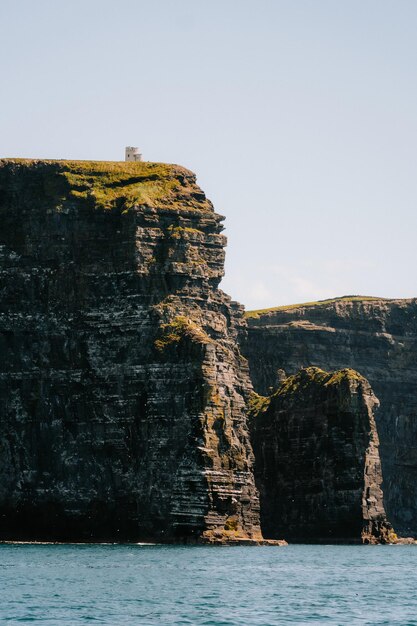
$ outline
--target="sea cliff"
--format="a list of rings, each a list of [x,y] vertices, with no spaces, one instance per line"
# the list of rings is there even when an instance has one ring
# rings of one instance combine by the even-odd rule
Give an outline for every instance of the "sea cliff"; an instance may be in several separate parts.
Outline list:
[[[347,367],[355,369],[367,378],[380,402],[376,420],[380,441],[380,452],[382,465],[384,497],[387,514],[397,532],[405,536],[417,536],[417,299],[395,300],[350,296],[327,301],[247,312],[248,329],[243,329],[240,335],[241,349],[249,361],[251,377],[255,390],[261,394],[268,393],[268,387],[276,387],[280,378],[293,374],[303,367],[316,366],[329,371]]]
[[[247,330],[243,308],[218,289],[224,270],[223,221],[196,182],[195,174],[177,165],[137,162],[56,161],[9,159],[0,161],[0,530],[0,540],[99,541],[141,541],[244,544],[275,543],[286,534],[295,540],[386,541],[392,538],[383,505],[376,429],[373,414],[376,401],[367,382],[356,373],[337,385],[326,384],[335,374],[314,374],[314,384],[308,386],[304,369],[291,380],[280,368],[291,374],[306,364],[306,355],[320,342],[308,340],[297,361],[297,342],[286,328],[272,331],[264,316],[251,319]],[[378,314],[374,320],[362,312],[358,313],[359,343],[368,335],[376,360],[367,351],[368,374],[352,348],[322,366],[331,371],[353,365],[377,387],[372,367],[382,372],[397,354],[413,380],[413,334],[404,340],[379,329],[389,319]],[[389,440],[393,421],[386,417],[379,420],[385,453],[384,477],[390,475],[389,441],[403,442],[397,431]],[[280,378],[279,390],[266,400],[254,395],[247,361],[240,352],[239,340],[249,360],[256,391],[263,393]],[[404,497],[412,473],[401,470],[396,491],[392,490],[390,504]],[[404,386],[394,387],[395,375],[385,375],[395,398],[404,397]],[[303,485],[296,498],[288,498],[292,479]],[[326,330],[346,344],[349,333]],[[258,487],[263,495],[261,515]],[[304,468],[310,465],[309,483]]]
[[[0,321],[1,360],[0,365],[0,539],[260,542],[258,493],[253,478],[253,455],[247,427],[245,394],[251,389],[246,363],[238,351],[236,336],[243,319],[241,307],[217,288],[223,274],[225,238],[222,232],[222,217],[215,212],[190,171],[178,166],[153,163],[123,163],[23,160],[0,161],[0,272],[1,280]]]

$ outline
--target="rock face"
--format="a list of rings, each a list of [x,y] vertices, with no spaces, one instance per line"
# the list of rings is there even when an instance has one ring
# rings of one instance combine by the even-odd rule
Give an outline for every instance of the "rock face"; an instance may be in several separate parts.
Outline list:
[[[242,309],[217,288],[223,273],[225,237],[221,234],[222,220],[195,182],[194,174],[180,167],[149,163],[120,163],[6,160],[0,162],[0,503],[0,539],[209,541],[261,541],[258,494],[253,479],[253,455],[246,424],[245,397],[250,386],[246,364],[235,343],[242,317]]]
[[[267,537],[284,536],[291,541],[306,542],[357,542],[374,543],[390,541],[396,538],[386,518],[381,487],[382,476],[378,450],[379,443],[373,412],[378,403],[367,381],[356,372],[348,369],[330,373],[312,367],[303,370],[283,381],[277,391],[270,398],[254,397],[252,403],[251,431],[256,461],[255,468],[256,481],[260,491],[262,530]]]
[[[384,483],[385,506],[389,518],[397,532],[407,536],[417,536],[417,300],[388,300],[346,297],[340,299],[248,314],[248,330],[241,333],[242,351],[248,359],[255,391],[265,394],[270,386],[274,387],[280,377],[294,373],[303,367],[317,366],[329,371],[346,367],[354,368],[367,378],[380,401],[380,407],[376,415],[377,426],[381,443],[380,450]]]

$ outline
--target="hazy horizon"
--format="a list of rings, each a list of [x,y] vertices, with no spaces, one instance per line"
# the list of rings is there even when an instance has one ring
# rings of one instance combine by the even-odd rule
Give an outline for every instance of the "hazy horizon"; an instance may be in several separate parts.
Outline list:
[[[226,276],[220,287],[250,310],[348,295],[406,298],[417,296],[415,288],[417,205],[417,85],[415,80],[417,4],[411,0],[353,0],[336,3],[331,0],[236,0],[196,3],[191,0],[155,0],[152,4],[133,0],[57,3],[50,0],[17,0],[0,6],[3,35],[0,43],[3,89],[0,143],[1,157],[12,157],[123,160],[125,145],[139,145],[145,160],[178,163],[196,172],[198,182],[225,220],[227,238]]]

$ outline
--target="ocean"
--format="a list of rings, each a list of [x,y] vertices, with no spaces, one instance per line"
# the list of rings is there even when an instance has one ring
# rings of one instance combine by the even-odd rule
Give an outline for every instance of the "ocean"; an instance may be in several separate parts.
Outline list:
[[[417,546],[326,546],[292,545],[285,547],[216,547],[141,545],[0,545],[0,624],[37,623],[51,625],[95,624],[140,626],[169,625],[215,626],[336,625],[417,625]]]

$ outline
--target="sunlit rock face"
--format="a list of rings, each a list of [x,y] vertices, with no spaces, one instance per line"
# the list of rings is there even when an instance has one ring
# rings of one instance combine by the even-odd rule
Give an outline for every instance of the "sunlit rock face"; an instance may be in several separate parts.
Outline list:
[[[379,443],[373,412],[378,403],[367,381],[355,371],[348,369],[330,373],[311,366],[284,380],[271,397],[253,396],[250,423],[256,461],[255,474],[261,500],[261,520],[263,533],[269,537],[283,536],[290,541],[329,543],[377,543],[397,539],[386,517],[381,486],[382,476],[378,449]]]
[[[249,361],[251,377],[256,391],[263,394],[277,384],[277,378],[297,372],[302,367],[317,366],[329,371],[347,367],[357,370],[367,378],[380,402],[380,407],[375,416],[381,443],[380,451],[384,481],[383,485],[387,514],[396,531],[406,536],[417,536],[417,300],[387,300],[372,298],[349,297],[332,301],[287,307],[248,315],[248,330],[241,333],[241,349]]]
[[[0,447],[0,539],[205,541],[212,542],[261,541],[258,494],[253,479],[253,455],[246,424],[245,398],[250,386],[246,365],[235,343],[239,325],[243,323],[241,307],[217,288],[223,274],[225,241],[220,217],[196,184],[194,174],[180,167],[160,164],[8,160],[0,162]]]

